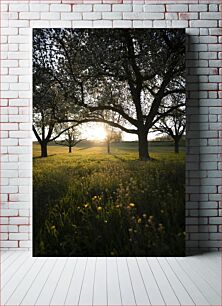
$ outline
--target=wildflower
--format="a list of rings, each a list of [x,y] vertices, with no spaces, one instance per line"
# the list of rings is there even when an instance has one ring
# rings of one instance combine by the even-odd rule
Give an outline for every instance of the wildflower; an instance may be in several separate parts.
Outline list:
[[[143,217],[144,218],[148,217],[147,216],[144,212]]]
[[[129,206],[129,207],[134,208],[135,206],[135,204],[134,203],[130,203]]]
[[[130,228],[128,230],[130,233],[134,231],[132,230],[134,229]]]
[[[104,223],[107,223],[109,221],[105,220],[104,219]]]
[[[163,214],[164,212],[164,210],[159,211]]]
[[[98,211],[101,211],[102,209],[101,205],[100,207],[99,205],[97,208]]]
[[[116,254],[113,252],[110,253],[112,257],[113,256]]]
[[[140,224],[141,224],[142,220],[141,218],[138,218],[137,223]]]
[[[119,206],[117,203],[116,208],[120,208],[120,204]]]
[[[51,230],[54,230],[56,228],[54,224],[52,227],[51,225]]]
[[[84,204],[84,206],[86,209],[89,205],[90,204]]]

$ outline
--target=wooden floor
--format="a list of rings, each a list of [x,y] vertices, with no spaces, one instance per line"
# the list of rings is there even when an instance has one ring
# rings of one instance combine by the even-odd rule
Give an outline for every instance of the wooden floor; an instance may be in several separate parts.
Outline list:
[[[220,265],[221,259],[219,253],[210,253],[203,255],[180,258],[61,258],[32,258],[29,252],[16,251],[18,252],[1,252],[1,300],[0,305],[125,305],[221,305],[221,290]]]

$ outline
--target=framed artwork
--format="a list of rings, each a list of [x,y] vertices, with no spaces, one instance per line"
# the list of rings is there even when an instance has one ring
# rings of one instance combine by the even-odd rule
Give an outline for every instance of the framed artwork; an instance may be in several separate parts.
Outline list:
[[[185,63],[185,29],[90,29],[48,28],[50,29],[33,29],[33,256],[185,256],[185,149],[186,121],[185,104],[186,100]]]

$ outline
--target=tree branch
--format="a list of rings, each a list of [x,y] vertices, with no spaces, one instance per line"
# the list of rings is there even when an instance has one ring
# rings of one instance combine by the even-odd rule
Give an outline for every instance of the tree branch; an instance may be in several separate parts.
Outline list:
[[[121,108],[109,105],[102,105],[100,106],[95,107],[89,106],[88,105],[88,109],[92,112],[99,110],[109,110],[119,113],[122,117],[128,121],[133,125],[137,127],[138,127],[138,123],[136,119],[134,119],[124,112],[125,111]]]
[[[117,123],[107,120],[106,120],[102,118],[90,118],[86,119],[79,120],[73,119],[69,119],[62,121],[65,122],[75,122],[79,124],[87,123],[91,122],[106,123],[111,126],[114,127],[118,128],[127,133],[137,134],[138,133],[136,129],[128,129],[124,127]]]
[[[38,134],[36,129],[34,125],[32,126],[33,130],[34,133],[36,138],[37,138],[38,142],[41,142],[42,141],[39,135]]]

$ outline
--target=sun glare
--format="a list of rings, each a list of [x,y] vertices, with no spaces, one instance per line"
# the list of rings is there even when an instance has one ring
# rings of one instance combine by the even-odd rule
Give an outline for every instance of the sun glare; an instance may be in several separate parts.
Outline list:
[[[86,126],[86,124],[82,129],[82,133],[87,140],[100,141],[104,141],[106,137],[106,131],[103,124],[95,124],[97,123]]]

